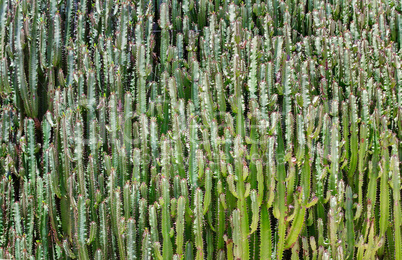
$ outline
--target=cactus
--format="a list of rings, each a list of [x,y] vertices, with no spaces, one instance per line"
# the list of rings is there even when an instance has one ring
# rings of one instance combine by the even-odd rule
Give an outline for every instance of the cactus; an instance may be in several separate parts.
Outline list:
[[[89,257],[87,249],[86,241],[87,233],[86,235],[87,230],[86,223],[86,217],[85,200],[84,202],[85,197],[81,195],[78,197],[77,210],[78,219],[77,222],[77,233],[79,249],[79,258],[82,259],[89,259]]]
[[[183,250],[184,238],[183,240],[184,232],[184,228],[185,230],[184,224],[185,204],[185,200],[183,196],[180,196],[178,200],[177,208],[177,212],[176,231],[176,245],[177,251],[176,253],[180,258],[183,254]]]
[[[162,177],[161,184],[162,193],[162,197],[160,203],[162,207],[162,225],[163,247],[163,258],[167,259],[171,259],[173,256],[173,250],[170,235],[170,209],[169,211],[170,203],[169,189],[168,184],[169,186],[168,179],[165,178],[167,177]]]
[[[273,1],[247,0],[243,2],[171,0],[151,3],[141,0],[135,3],[104,1],[16,1],[0,0],[0,232],[0,258],[163,259],[401,259],[400,186],[400,141],[402,137],[401,58],[402,5],[396,1],[375,1],[363,6],[352,1]]]
[[[399,162],[398,158],[396,154],[396,149],[394,150],[393,148],[393,153],[391,158],[390,165],[392,173],[392,186],[393,192],[394,214],[394,228],[395,232],[394,236],[395,246],[395,251],[394,255],[395,259],[402,259],[402,255],[401,248],[397,246],[399,245],[397,244],[401,242],[401,227],[400,218],[401,210],[399,200],[400,202],[400,185],[399,166]]]
[[[278,201],[277,201],[279,213],[278,220],[278,234],[279,240],[277,246],[277,258],[282,259],[284,247],[285,239],[285,227],[286,229],[285,220],[286,209],[285,192],[285,179],[286,175],[285,164],[284,155],[285,157],[284,144],[282,134],[282,127],[277,123],[277,143],[278,145],[276,154],[277,170],[277,177]]]

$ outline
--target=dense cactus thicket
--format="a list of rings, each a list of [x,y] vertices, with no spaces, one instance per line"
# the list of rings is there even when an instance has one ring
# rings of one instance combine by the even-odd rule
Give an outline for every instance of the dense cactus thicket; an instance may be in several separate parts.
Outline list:
[[[276,259],[402,259],[401,223],[402,95],[402,2],[395,0],[236,0],[160,0],[156,1],[70,0],[0,0],[0,258],[15,259]]]

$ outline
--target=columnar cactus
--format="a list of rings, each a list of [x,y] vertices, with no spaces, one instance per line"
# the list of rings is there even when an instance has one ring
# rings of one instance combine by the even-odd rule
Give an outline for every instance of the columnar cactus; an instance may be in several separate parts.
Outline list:
[[[140,0],[135,2],[102,0],[62,1],[0,1],[0,258],[47,259],[289,259],[402,259],[401,242],[400,172],[402,128],[402,74],[401,70],[402,6],[399,1],[370,1],[363,5],[348,1],[273,1],[247,0],[243,2],[170,0],[150,2]]]

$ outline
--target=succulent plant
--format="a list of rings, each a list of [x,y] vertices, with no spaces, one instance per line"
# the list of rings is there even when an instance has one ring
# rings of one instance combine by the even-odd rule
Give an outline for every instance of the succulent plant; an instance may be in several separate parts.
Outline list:
[[[402,30],[402,4],[396,0],[380,1],[263,1],[259,0],[233,1],[112,1],[108,0],[26,1],[0,0],[0,258],[11,259],[369,259],[402,259],[401,230],[402,78],[401,66]]]

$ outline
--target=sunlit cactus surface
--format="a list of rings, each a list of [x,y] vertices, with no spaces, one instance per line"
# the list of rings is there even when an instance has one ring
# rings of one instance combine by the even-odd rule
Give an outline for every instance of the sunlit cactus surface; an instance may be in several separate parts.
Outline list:
[[[379,259],[402,260],[401,164],[402,158],[402,0],[130,0],[0,0],[0,259],[115,259],[200,260],[297,259],[328,260]]]

